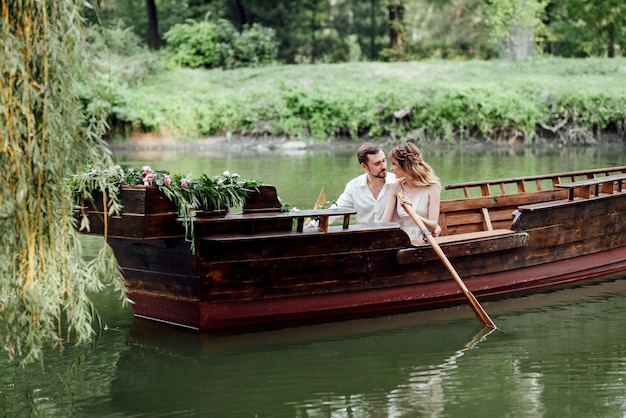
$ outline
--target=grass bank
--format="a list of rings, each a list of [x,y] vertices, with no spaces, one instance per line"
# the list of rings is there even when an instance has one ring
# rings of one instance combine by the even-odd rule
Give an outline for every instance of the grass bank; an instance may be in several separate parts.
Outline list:
[[[230,70],[170,69],[149,77],[143,84],[128,89],[117,107],[117,133],[134,131],[158,132],[184,140],[223,134],[229,131],[235,134],[259,137],[283,137],[321,141],[351,138],[357,140],[386,137],[396,140],[410,139],[436,143],[465,143],[480,142],[533,144],[546,141],[564,144],[588,144],[611,141],[624,141],[626,112],[626,59],[574,59],[539,58],[523,61],[437,61],[394,63],[358,63],[279,66]]]

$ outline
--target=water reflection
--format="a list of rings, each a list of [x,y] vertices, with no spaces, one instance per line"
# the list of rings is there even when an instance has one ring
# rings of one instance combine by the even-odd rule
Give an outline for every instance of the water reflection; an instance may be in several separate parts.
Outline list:
[[[329,417],[482,416],[487,417],[516,416],[586,416],[593,412],[617,412],[626,399],[621,382],[624,374],[626,338],[614,318],[626,312],[626,281],[612,279],[581,287],[485,304],[505,332],[482,329],[470,308],[465,306],[444,310],[240,335],[216,335],[195,333],[140,319],[133,320],[111,384],[110,403],[126,415],[148,416],[178,414],[229,417],[265,416],[280,417]],[[577,412],[560,414],[566,406]]]
[[[0,416],[43,416],[152,417],[159,416],[274,417],[459,417],[547,416],[570,417],[590,416],[615,417],[626,415],[626,335],[623,331],[623,319],[626,315],[626,279],[621,277],[577,288],[482,304],[502,330],[471,343],[481,328],[470,307],[464,305],[444,310],[240,335],[216,335],[192,333],[133,318],[129,305],[122,308],[116,296],[104,293],[94,298],[105,325],[94,345],[74,347],[70,343],[63,353],[47,349],[44,369],[38,363],[22,369],[0,358]],[[324,184],[329,197],[339,195],[346,181],[362,172],[354,156],[354,150],[327,151],[259,149],[248,151],[212,149],[197,153],[166,150],[148,154],[115,154],[118,160],[139,165],[146,163],[176,172],[218,173],[226,169],[276,185],[284,200],[295,206],[310,207]],[[523,149],[451,149],[423,147],[426,159],[433,165],[444,183],[623,165],[625,148]],[[102,238],[86,238],[85,257],[98,249]]]
[[[360,416],[388,416],[389,411],[430,411],[432,407],[443,403],[443,398],[430,400],[427,404],[420,403],[426,392],[418,387],[414,379],[416,370],[431,369],[442,379],[466,350],[476,346],[472,333],[477,330],[463,321],[447,326],[449,332],[444,337],[435,326],[411,323],[408,316],[405,320],[406,329],[398,326],[392,317],[381,321],[374,320],[235,336],[212,336],[171,330],[166,333],[161,325],[135,319],[129,333],[129,347],[121,354],[116,377],[112,385],[112,398],[115,404],[124,405],[126,413],[149,414],[156,411],[184,412],[184,404],[194,404],[194,412],[210,416],[331,416],[349,416],[347,410]],[[437,383],[431,381],[429,392],[437,390]],[[172,380],[180,383],[171,388]],[[455,352],[454,347],[463,348]]]
[[[155,416],[284,417],[383,417],[622,416],[626,411],[626,335],[623,331],[623,318],[626,314],[626,277],[620,276],[575,288],[482,304],[503,330],[485,334],[469,305],[449,309],[247,334],[221,335],[193,332],[131,317],[129,310],[121,312],[111,296],[96,300],[97,306],[112,304],[104,309],[106,327],[92,347],[67,347],[64,353],[47,352],[45,371],[37,364],[21,370],[0,361],[0,415],[151,417]]]

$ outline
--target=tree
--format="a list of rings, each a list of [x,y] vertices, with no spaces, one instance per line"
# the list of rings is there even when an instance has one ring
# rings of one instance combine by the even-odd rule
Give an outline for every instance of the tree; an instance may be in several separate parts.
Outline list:
[[[389,1],[387,5],[389,26],[390,45],[389,47],[393,50],[401,47],[405,38],[405,31],[404,18],[405,6],[403,2],[399,0],[392,1]]]
[[[490,38],[493,45],[500,50],[503,57],[511,59],[522,59],[532,55],[536,41],[535,34],[541,29],[543,14],[547,5],[547,0],[487,0],[485,11],[488,25],[490,29]]]
[[[0,0],[0,48],[3,52],[0,68],[0,193],[0,320],[3,348],[11,358],[20,357],[24,363],[41,358],[43,345],[63,346],[63,339],[74,335],[77,343],[89,340],[93,334],[94,310],[87,293],[102,290],[106,283],[111,284],[123,295],[123,282],[109,248],[105,246],[96,260],[88,263],[81,258],[81,245],[75,226],[72,195],[65,179],[71,168],[88,159],[110,163],[110,155],[101,137],[105,128],[104,113],[97,109],[98,99],[92,101],[92,108],[88,113],[79,96],[79,91],[88,91],[96,77],[89,67],[90,58],[82,34],[80,15],[83,0],[27,1]]]
[[[160,40],[158,28],[158,23],[157,10],[155,0],[146,0],[147,13],[148,19],[148,44],[151,49],[155,50],[159,49],[160,44]]]
[[[623,55],[626,48],[626,4],[621,0],[566,0],[561,2],[551,2],[548,9],[549,36],[547,48],[550,53],[570,57],[581,57],[596,56],[615,57],[619,52]]]
[[[414,0],[408,2],[405,14],[406,29],[407,33],[406,46],[407,59],[415,59],[438,58],[445,59],[464,58],[477,59],[489,58],[493,56],[493,48],[489,45],[487,31],[484,19],[484,0]]]

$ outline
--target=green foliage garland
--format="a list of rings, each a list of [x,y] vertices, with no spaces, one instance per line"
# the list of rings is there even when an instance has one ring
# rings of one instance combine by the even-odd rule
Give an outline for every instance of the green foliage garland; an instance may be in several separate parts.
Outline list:
[[[93,99],[88,113],[79,100],[79,87],[89,89],[95,74],[89,67],[90,55],[84,42],[80,14],[83,1],[59,0],[53,2],[0,0],[0,48],[3,52],[0,67],[0,235],[0,332],[3,348],[10,358],[20,358],[22,365],[41,358],[43,346],[62,347],[64,340],[80,343],[90,340],[93,335],[94,308],[88,293],[101,291],[108,283],[123,297],[123,281],[109,246],[104,246],[96,259],[88,262],[81,258],[81,244],[74,224],[72,195],[64,179],[65,171],[88,158],[95,160],[111,160],[108,151],[101,139],[105,126],[104,113],[99,110],[98,99]]]
[[[71,176],[68,180],[75,204],[81,207],[85,206],[87,201],[102,198],[102,207],[106,208],[107,214],[119,214],[123,208],[119,198],[119,191],[122,186],[157,186],[167,199],[174,203],[178,209],[179,214],[183,219],[183,225],[187,235],[193,243],[193,216],[196,211],[224,211],[231,207],[240,207],[244,204],[249,192],[253,191],[259,184],[256,180],[242,180],[238,174],[227,171],[213,177],[203,173],[200,177],[194,177],[190,174],[171,174],[166,171],[154,170],[149,166],[144,166],[140,169],[128,166],[115,165],[106,167],[88,164],[82,171]],[[88,218],[84,213],[80,223],[79,230],[89,230],[90,226]]]

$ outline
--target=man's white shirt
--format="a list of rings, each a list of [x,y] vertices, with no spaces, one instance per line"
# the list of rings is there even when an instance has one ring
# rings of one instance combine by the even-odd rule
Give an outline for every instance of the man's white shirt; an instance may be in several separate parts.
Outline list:
[[[355,216],[357,224],[375,223],[379,221],[384,211],[387,201],[388,192],[390,185],[398,181],[393,173],[388,172],[385,179],[385,183],[376,200],[374,197],[367,184],[367,172],[351,180],[347,183],[343,193],[339,197],[336,202],[336,206],[343,208],[353,208],[358,212]]]

